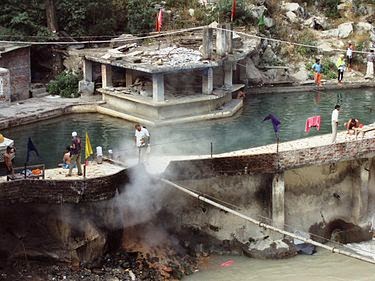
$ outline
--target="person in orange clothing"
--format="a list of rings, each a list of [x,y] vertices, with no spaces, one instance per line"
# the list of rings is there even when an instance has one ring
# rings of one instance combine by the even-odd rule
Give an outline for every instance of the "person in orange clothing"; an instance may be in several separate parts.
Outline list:
[[[319,58],[316,58],[316,62],[313,64],[312,68],[314,71],[315,84],[319,87],[323,86],[322,85],[321,81],[322,77],[322,74],[323,68]]]

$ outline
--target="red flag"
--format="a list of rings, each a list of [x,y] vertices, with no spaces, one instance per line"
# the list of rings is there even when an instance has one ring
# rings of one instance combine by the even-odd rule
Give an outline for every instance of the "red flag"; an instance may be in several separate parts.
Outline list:
[[[160,9],[157,15],[156,27],[156,31],[159,32],[161,31],[162,25],[162,9]]]
[[[233,0],[232,6],[231,17],[231,21],[233,22],[236,12],[236,0]]]

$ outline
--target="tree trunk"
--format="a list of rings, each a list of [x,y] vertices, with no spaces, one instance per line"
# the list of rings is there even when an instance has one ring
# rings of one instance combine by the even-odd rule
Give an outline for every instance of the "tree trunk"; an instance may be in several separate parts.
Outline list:
[[[55,1],[53,0],[45,0],[45,4],[47,21],[47,26],[50,31],[54,33],[56,33],[58,30],[58,26],[56,18],[56,14]]]

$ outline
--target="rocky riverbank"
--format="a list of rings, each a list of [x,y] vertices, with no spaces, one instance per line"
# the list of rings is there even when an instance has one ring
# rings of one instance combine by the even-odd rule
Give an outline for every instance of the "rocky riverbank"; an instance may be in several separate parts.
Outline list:
[[[113,253],[108,253],[99,260],[91,264],[85,266],[62,264],[54,264],[44,261],[28,261],[28,259],[13,261],[4,265],[0,268],[0,280],[15,281],[32,280],[39,281],[51,280],[55,281],[62,280],[69,280],[74,281],[78,280],[89,281],[118,281],[153,280],[157,281],[162,280],[179,280],[185,275],[191,274],[194,270],[196,266],[196,259],[187,255],[176,255],[173,262],[161,263],[161,259],[155,256],[145,255],[139,252],[131,252],[120,251]]]

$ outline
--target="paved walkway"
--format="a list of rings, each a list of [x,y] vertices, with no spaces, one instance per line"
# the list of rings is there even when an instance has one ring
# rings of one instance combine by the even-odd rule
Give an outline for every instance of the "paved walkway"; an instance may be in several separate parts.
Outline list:
[[[323,146],[331,145],[331,134],[326,134],[285,142],[281,142],[279,145],[279,152],[284,152]],[[179,161],[201,159],[207,159],[211,157],[210,155],[181,155],[177,156],[151,156],[147,165],[146,166],[148,171],[153,174],[158,174],[163,173],[171,161]],[[212,157],[231,157],[271,153],[276,153],[277,148],[276,143],[273,144],[234,151],[220,154],[216,154]],[[356,139],[354,135],[347,134],[346,130],[341,130],[337,135],[336,143],[344,143],[357,140]],[[364,135],[363,139],[372,139],[375,143],[375,130],[368,132]],[[362,140],[362,136],[360,134],[357,139],[358,140]],[[366,126],[375,126],[375,122]]]
[[[41,118],[44,116],[48,118],[50,112],[54,111],[61,110],[70,106],[77,105],[85,105],[96,104],[101,97],[102,96],[96,96],[90,100],[83,98],[62,98],[59,96],[48,96],[40,98],[33,98],[22,101],[16,102],[9,104],[0,104],[0,129],[4,129],[9,126],[9,122],[13,122],[21,126],[24,122],[17,123],[17,119],[24,119],[26,123],[28,118],[30,119],[28,123],[35,121],[39,118],[45,119],[47,118]]]
[[[101,164],[97,164],[96,162],[91,161],[86,168],[86,178],[88,179],[102,177],[112,175],[118,173],[125,168],[105,161]],[[45,170],[45,179],[50,180],[76,180],[83,179],[83,177],[77,175],[77,170],[75,167],[71,177],[66,177],[67,172],[68,174],[68,170],[61,167],[60,168],[48,169]],[[0,178],[0,182],[7,181],[5,176]],[[82,168],[83,170],[83,165]]]

